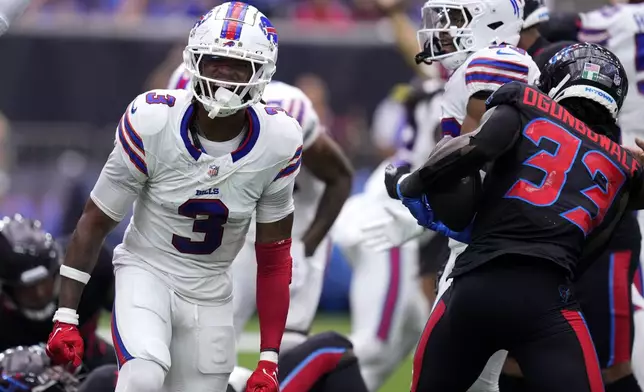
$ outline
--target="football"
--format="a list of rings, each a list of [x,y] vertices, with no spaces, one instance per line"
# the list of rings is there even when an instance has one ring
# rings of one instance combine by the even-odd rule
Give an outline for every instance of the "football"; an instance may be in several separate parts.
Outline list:
[[[462,231],[470,224],[476,213],[479,199],[482,189],[480,173],[476,173],[453,183],[453,185],[442,189],[439,191],[435,190],[426,193],[428,201],[434,212],[435,220],[440,221],[452,230],[457,232]]]

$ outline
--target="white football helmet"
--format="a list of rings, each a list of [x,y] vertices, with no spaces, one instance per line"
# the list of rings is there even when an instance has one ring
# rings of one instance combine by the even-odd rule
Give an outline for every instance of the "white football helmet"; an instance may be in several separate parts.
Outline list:
[[[462,65],[471,54],[490,45],[503,43],[513,45],[518,44],[523,23],[524,0],[428,0],[422,8],[422,26],[417,35],[421,51],[416,57],[416,63],[440,61],[442,65],[448,69],[453,70]],[[454,50],[446,51],[444,46],[453,46]]]
[[[549,10],[545,4],[545,0],[525,0],[524,17],[523,29],[527,29],[535,26],[541,23],[547,22],[550,18],[549,17]]]
[[[191,75],[191,89],[195,97],[209,113],[209,117],[227,117],[259,101],[266,85],[270,82],[276,70],[278,36],[275,28],[264,14],[253,6],[240,2],[227,2],[216,7],[200,18],[191,30],[188,43],[184,51],[184,62],[186,69]],[[247,61],[252,65],[252,75],[248,81],[241,83],[211,78],[203,75],[203,60],[219,57]]]

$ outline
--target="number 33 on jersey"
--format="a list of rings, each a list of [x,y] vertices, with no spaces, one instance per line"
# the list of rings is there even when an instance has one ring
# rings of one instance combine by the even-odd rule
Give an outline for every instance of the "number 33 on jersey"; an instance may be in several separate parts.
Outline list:
[[[223,156],[213,157],[198,148],[189,129],[195,109],[190,92],[177,90],[158,90],[140,95],[129,105],[117,128],[115,146],[91,195],[93,201],[109,216],[117,221],[123,220],[133,201],[135,213],[126,233],[121,249],[168,273],[180,276],[189,276],[224,271],[242,246],[254,210],[260,217],[266,198],[292,185],[301,163],[302,131],[296,120],[281,112],[274,112],[259,103],[246,110],[247,132],[237,149]]]
[[[546,117],[539,117],[527,124],[522,132],[523,138],[531,143],[524,143],[524,152],[528,157],[523,163],[519,178],[506,193],[505,198],[518,199],[537,207],[555,206],[560,216],[576,226],[587,236],[602,223],[623,187],[628,180],[641,175],[641,168],[638,162],[616,143],[605,136],[595,133],[582,122],[571,115],[544,95],[527,86],[523,88],[522,101],[523,106],[547,115]],[[558,124],[556,120],[568,127]]]

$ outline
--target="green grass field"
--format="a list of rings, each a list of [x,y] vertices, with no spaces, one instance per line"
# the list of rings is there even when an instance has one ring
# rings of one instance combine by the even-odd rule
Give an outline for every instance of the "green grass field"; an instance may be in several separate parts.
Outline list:
[[[339,315],[319,314],[315,320],[312,329],[313,334],[326,331],[335,331],[347,335],[350,330],[350,321],[348,315]],[[411,379],[411,375],[412,361],[410,357],[402,364],[378,392],[400,392],[409,390]],[[246,352],[239,352],[238,357],[239,365],[252,369],[255,367],[258,359],[258,353]],[[258,320],[255,318],[249,322],[245,332],[253,333],[257,333],[259,330]],[[109,329],[109,314],[101,320],[101,328],[105,328]]]

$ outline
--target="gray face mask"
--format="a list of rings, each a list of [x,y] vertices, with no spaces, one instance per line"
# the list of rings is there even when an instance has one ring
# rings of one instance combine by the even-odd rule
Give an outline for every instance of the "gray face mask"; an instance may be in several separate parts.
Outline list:
[[[24,308],[20,309],[21,312],[27,319],[35,321],[44,321],[52,318],[55,311],[57,307],[55,302],[53,300],[43,308],[38,310],[34,309],[28,309]]]

